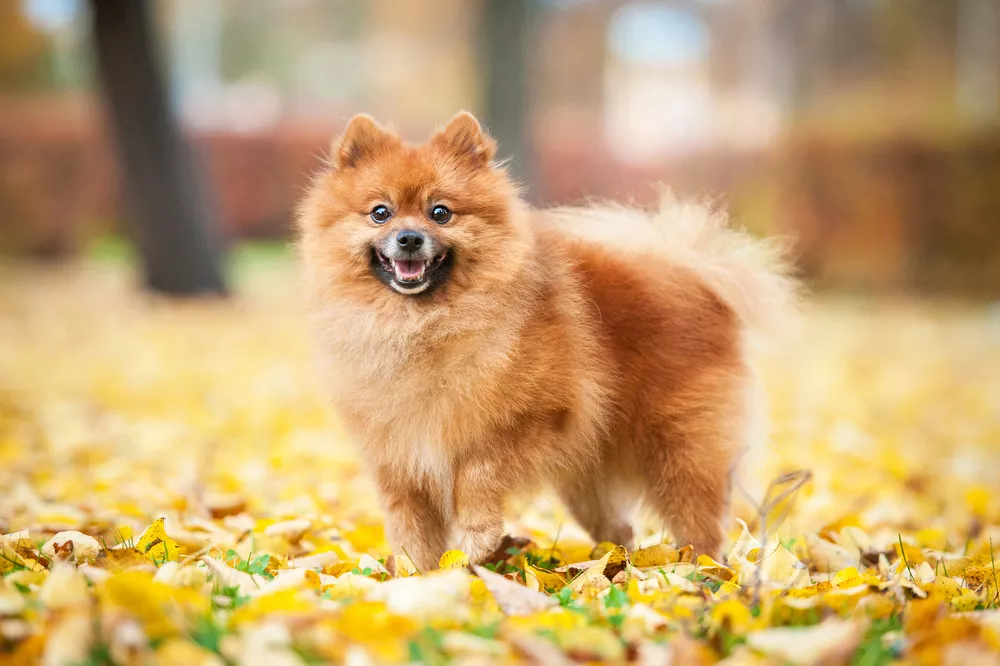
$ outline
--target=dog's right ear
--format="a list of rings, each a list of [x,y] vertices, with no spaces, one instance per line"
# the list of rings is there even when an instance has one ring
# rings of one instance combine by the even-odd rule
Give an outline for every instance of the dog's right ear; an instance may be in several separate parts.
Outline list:
[[[331,148],[330,160],[333,167],[337,169],[347,169],[352,168],[362,161],[372,158],[381,152],[398,144],[401,140],[388,130],[383,127],[367,114],[357,114],[349,121],[342,135],[334,139]]]

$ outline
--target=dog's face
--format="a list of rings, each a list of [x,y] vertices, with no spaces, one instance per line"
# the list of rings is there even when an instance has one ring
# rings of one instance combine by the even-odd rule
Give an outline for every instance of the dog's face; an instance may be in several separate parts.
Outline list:
[[[304,257],[313,270],[321,270],[329,292],[355,295],[368,301],[389,291],[401,297],[429,300],[439,293],[488,288],[491,282],[510,280],[522,263],[530,239],[516,190],[503,170],[490,163],[496,145],[471,115],[462,112],[425,144],[411,146],[364,114],[353,118],[332,147],[331,169],[318,177],[299,211]]]

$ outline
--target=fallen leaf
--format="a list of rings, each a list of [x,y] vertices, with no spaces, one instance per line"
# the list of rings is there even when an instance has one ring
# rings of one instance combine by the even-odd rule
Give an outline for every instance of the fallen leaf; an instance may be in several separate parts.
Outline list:
[[[560,574],[548,571],[526,564],[524,567],[528,585],[532,590],[554,593],[562,589],[566,584],[565,578]]]
[[[500,608],[507,615],[526,615],[549,607],[558,606],[558,601],[554,598],[513,582],[498,574],[478,565],[473,565],[473,569],[478,578],[482,580]]]
[[[571,580],[569,586],[574,592],[593,597],[610,586],[612,581],[619,573],[628,571],[630,565],[626,549],[620,545],[607,552],[600,560],[594,563],[582,573]]]
[[[38,599],[44,607],[50,610],[56,610],[78,606],[86,606],[90,604],[91,598],[86,579],[75,566],[65,563],[57,563],[52,566],[51,572],[39,589]]]
[[[458,621],[467,619],[469,615],[469,601],[472,593],[471,586],[473,579],[466,567],[446,571],[429,573],[423,576],[417,576],[394,579],[373,587],[367,595],[367,600],[383,602],[392,613],[432,622],[436,620],[443,621]]]
[[[76,562],[93,562],[102,550],[100,544],[95,538],[76,531],[64,531],[56,534],[42,546],[41,552],[50,559],[59,560],[69,559]]]
[[[749,632],[746,637],[747,643],[752,649],[763,654],[776,657],[787,663],[807,665],[845,660],[852,654],[864,635],[865,627],[858,622],[831,618],[817,625],[805,627],[770,628]]]
[[[85,663],[95,639],[93,620],[88,610],[78,610],[57,615],[47,633],[44,650],[41,662],[43,666],[75,666]]]
[[[39,560],[39,556],[34,551],[34,547],[28,531],[24,530],[0,536],[0,574],[21,567],[40,570],[45,567]]]
[[[280,537],[292,544],[298,544],[304,535],[311,527],[311,521],[304,519],[295,519],[291,520],[277,522],[267,526],[264,530],[265,535]]]
[[[659,567],[668,564],[679,562],[679,555],[677,550],[668,544],[658,544],[656,545],[634,551],[631,555],[631,561],[633,566],[641,569],[647,567]]]
[[[153,666],[224,666],[225,662],[217,655],[196,644],[184,639],[169,639],[157,648],[151,660]]]
[[[266,584],[266,580],[238,570],[217,559],[209,557],[202,557],[201,562],[205,564],[215,577],[215,582],[219,588],[236,588],[241,595],[248,596],[257,591],[262,585]]]
[[[466,554],[460,550],[448,550],[439,558],[439,568],[442,570],[448,570],[465,567],[469,565],[469,560]]]
[[[165,518],[159,518],[144,531],[135,545],[135,550],[145,555],[156,563],[162,563],[168,561],[176,560],[180,553],[180,548],[176,541],[167,535],[165,529]]]

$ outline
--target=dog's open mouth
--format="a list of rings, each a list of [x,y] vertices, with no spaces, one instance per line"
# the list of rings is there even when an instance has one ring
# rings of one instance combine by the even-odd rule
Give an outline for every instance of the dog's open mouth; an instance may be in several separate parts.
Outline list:
[[[373,248],[376,257],[384,270],[391,275],[396,282],[402,285],[411,286],[419,285],[427,278],[430,273],[442,265],[448,257],[448,252],[444,251],[432,260],[428,261],[420,258],[406,259],[395,259],[387,257],[380,252],[377,248]]]

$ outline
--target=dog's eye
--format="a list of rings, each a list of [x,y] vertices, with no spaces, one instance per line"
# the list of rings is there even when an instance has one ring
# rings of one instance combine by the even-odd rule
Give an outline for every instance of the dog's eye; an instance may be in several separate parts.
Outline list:
[[[453,213],[445,206],[441,205],[435,205],[430,212],[430,218],[438,224],[443,224],[449,221]]]
[[[387,221],[392,217],[391,211],[385,205],[378,205],[371,211],[370,215],[373,221],[379,224],[385,223]]]

